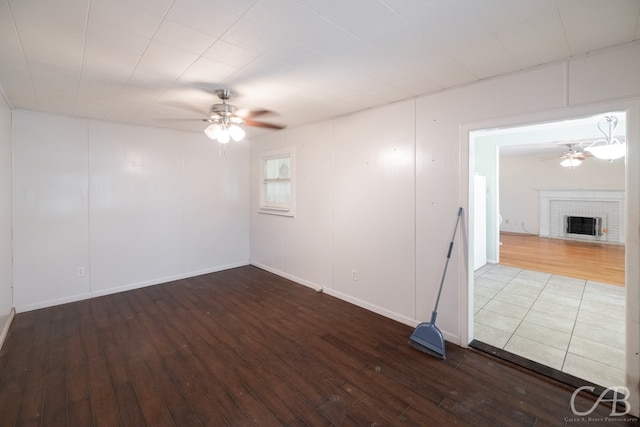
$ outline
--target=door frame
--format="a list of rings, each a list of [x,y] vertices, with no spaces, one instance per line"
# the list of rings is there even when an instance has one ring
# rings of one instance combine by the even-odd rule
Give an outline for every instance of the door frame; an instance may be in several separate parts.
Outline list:
[[[630,392],[629,402],[632,414],[638,416],[640,408],[640,308],[637,302],[640,298],[640,201],[640,100],[634,99],[567,108],[470,123],[461,125],[461,143],[468,155],[466,161],[468,166],[466,235],[468,240],[465,266],[468,286],[462,292],[460,301],[461,325],[461,342],[467,346],[473,339],[473,294],[474,276],[473,261],[474,235],[473,231],[474,223],[473,201],[475,161],[475,143],[472,132],[503,127],[507,128],[542,123],[548,123],[599,114],[612,111],[622,111],[626,112],[627,128],[627,154],[625,158],[626,241],[625,245],[626,335],[625,351],[626,361],[626,386]]]

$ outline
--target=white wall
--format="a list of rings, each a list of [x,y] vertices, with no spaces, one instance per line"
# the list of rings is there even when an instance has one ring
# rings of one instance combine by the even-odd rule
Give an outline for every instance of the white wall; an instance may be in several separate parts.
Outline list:
[[[13,305],[12,294],[12,198],[12,161],[11,138],[11,111],[4,99],[0,94],[0,335],[7,325]],[[3,338],[0,336],[0,346]]]
[[[611,110],[611,101],[618,101],[614,108],[636,111],[640,92],[640,73],[629,72],[640,69],[640,42],[585,57],[497,78],[329,121],[282,132],[256,139],[251,149],[252,167],[251,261],[309,286],[323,287],[326,292],[409,324],[428,320],[434,303],[458,206],[463,206],[466,212],[453,254],[439,308],[438,325],[448,340],[465,346],[472,335],[471,310],[472,273],[469,268],[473,235],[468,228],[472,222],[469,167],[470,157],[469,131],[573,117]],[[259,153],[281,145],[304,145],[305,149],[296,153],[298,161],[297,173],[306,175],[310,187],[298,186],[297,196],[304,194],[308,201],[298,198],[298,210],[311,212],[317,222],[302,214],[294,218],[275,218],[255,213],[258,201]],[[637,309],[632,309],[627,328],[629,332],[627,376],[632,387],[634,412],[638,408],[640,360],[635,352],[640,334]],[[639,274],[631,268],[627,283],[628,304],[637,307]],[[639,235],[627,237],[627,263],[640,264]],[[639,184],[627,177],[627,193],[630,206],[637,206],[640,198]],[[601,79],[610,64],[616,64],[614,78]],[[640,131],[628,134],[630,144],[639,144]],[[350,281],[351,269],[358,269],[359,281]],[[393,163],[381,160],[392,156],[403,160]],[[330,274],[318,272],[323,267],[331,267]],[[629,209],[628,214],[637,218],[638,211]],[[630,148],[631,166],[637,163]],[[635,112],[630,121],[640,121]]]
[[[406,322],[414,318],[414,238],[414,176],[415,140],[413,128],[414,101],[407,101],[353,116],[264,136],[252,147],[251,262],[256,265],[374,310]],[[258,213],[260,172],[259,152],[287,146],[296,146],[296,218],[290,218]],[[389,120],[396,122],[398,127],[368,125]],[[352,269],[357,271],[357,280],[352,280]]]
[[[296,218],[292,218],[258,213],[260,176],[259,150],[251,150],[251,227],[252,263],[266,269],[297,280],[309,286],[318,288],[333,282],[332,250],[333,234],[333,199],[331,190],[334,182],[333,169],[333,151],[328,144],[332,144],[334,130],[331,122],[302,128],[267,134],[260,139],[259,146],[277,148],[295,146],[297,199]]]
[[[500,211],[503,218],[501,230],[520,233],[527,232],[534,234],[539,234],[539,190],[569,190],[573,189],[594,190],[615,190],[624,191],[625,185],[625,158],[610,162],[593,158],[586,159],[582,164],[574,168],[567,168],[559,165],[559,159],[547,160],[541,160],[534,156],[509,156],[500,158]]]
[[[13,112],[14,190],[14,303],[18,312],[208,272],[248,263],[249,254],[248,181],[248,143],[234,144],[224,157],[219,157],[217,145],[201,134],[141,127],[18,110]],[[84,269],[85,275],[78,275],[78,268]]]

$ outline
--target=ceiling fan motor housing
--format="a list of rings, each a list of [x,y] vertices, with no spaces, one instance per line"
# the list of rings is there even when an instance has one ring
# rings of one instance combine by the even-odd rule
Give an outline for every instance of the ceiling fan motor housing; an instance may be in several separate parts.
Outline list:
[[[217,116],[228,117],[232,115],[237,111],[237,107],[233,105],[223,103],[221,104],[215,104],[210,107],[209,116],[213,117]]]

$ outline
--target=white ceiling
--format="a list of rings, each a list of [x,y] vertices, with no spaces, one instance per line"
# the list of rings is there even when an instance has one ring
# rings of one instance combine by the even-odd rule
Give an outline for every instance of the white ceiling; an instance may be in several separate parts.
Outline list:
[[[231,102],[241,107],[270,109],[278,113],[265,119],[291,126],[313,122],[519,70],[580,55],[640,38],[640,0],[15,0],[0,0],[0,86],[11,107],[113,121],[200,131],[206,126],[200,120],[184,121],[174,119],[200,119],[216,100],[212,90],[227,87],[238,93]]]

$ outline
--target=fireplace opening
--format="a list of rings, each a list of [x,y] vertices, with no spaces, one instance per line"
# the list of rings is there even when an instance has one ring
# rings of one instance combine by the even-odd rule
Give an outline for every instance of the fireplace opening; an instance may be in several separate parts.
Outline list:
[[[589,217],[569,216],[565,216],[565,232],[568,234],[576,234],[594,236],[602,236],[602,217]]]

